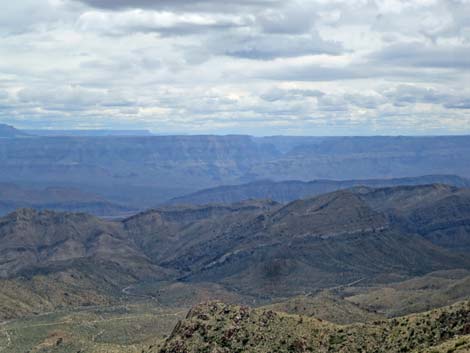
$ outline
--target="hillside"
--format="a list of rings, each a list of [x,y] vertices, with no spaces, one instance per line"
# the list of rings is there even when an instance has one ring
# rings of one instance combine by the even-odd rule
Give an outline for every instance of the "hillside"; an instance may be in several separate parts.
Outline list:
[[[304,295],[322,290],[354,285],[374,286],[424,275],[434,271],[470,269],[467,244],[470,196],[466,190],[443,185],[427,185],[376,189],[364,187],[338,191],[281,205],[271,201],[247,201],[230,205],[215,205],[164,207],[144,212],[120,221],[103,220],[86,214],[22,209],[0,219],[0,276],[16,285],[39,278],[46,283],[53,283],[62,289],[72,274],[84,280],[77,280],[77,288],[93,288],[96,293],[84,294],[93,298],[103,297],[110,301],[123,296],[158,297],[165,303],[195,304],[190,298],[206,298],[211,290],[240,302],[270,303],[287,297]],[[435,225],[421,216],[436,213]],[[72,306],[81,300],[69,300]],[[46,290],[40,297],[48,297]]]
[[[220,233],[207,240],[203,239],[188,248],[179,249],[162,264],[185,271],[190,270],[185,281],[216,281],[249,293],[287,295],[345,284],[359,280],[373,281],[385,274],[389,276],[414,276],[439,269],[468,267],[468,259],[464,256],[450,253],[447,249],[437,246],[414,232],[406,232],[402,226],[404,220],[396,221],[392,215],[377,211],[368,204],[367,191],[342,191],[293,202],[272,212],[246,219],[243,223],[228,226]],[[418,193],[421,187],[411,187],[408,193]],[[448,195],[452,195],[455,190],[449,188]],[[425,188],[430,194],[434,188]],[[367,189],[372,194],[375,189]]]
[[[334,323],[341,324],[348,324],[360,322],[370,322],[384,319],[386,317],[374,310],[370,310],[366,304],[361,306],[348,298],[342,298],[333,291],[322,291],[316,295],[300,296],[293,297],[279,302],[262,307],[263,309],[290,314],[303,315],[301,316],[312,317]]]
[[[357,324],[340,326],[313,318],[278,313],[274,311],[229,305],[216,302],[211,302],[194,307],[185,319],[178,323],[173,332],[161,348],[151,348],[149,352],[171,353],[186,352],[347,352],[385,352],[389,353],[400,352],[449,352],[444,347],[453,347],[451,352],[467,352],[470,342],[470,303],[467,301],[453,306],[424,313],[390,320],[382,320],[369,324]]]
[[[270,199],[279,202],[285,203],[304,198],[311,197],[330,192],[360,186],[373,187],[377,188],[406,185],[445,184],[461,188],[466,188],[470,187],[470,180],[456,176],[448,175],[430,175],[426,176],[403,178],[379,179],[353,180],[346,180],[342,181],[332,180],[315,180],[306,182],[302,181],[281,181],[277,182],[268,180],[254,182],[238,185],[223,186],[201,190],[193,193],[175,198],[169,201],[170,204],[189,204],[232,203],[252,199]]]
[[[121,290],[105,276],[98,276],[92,273],[88,274],[84,271],[80,271],[76,269],[70,269],[59,272],[48,274],[39,274],[34,276],[11,279],[0,279],[0,320],[7,320],[34,315],[39,313],[50,312],[66,308],[75,307],[105,305],[116,304],[118,301],[115,296],[116,292]]]
[[[470,270],[453,270],[432,272],[425,275],[403,280],[397,278],[373,285],[368,285],[366,281],[362,281],[330,289],[287,298],[261,307],[266,309],[293,314],[315,317],[334,323],[343,324],[375,321],[379,319],[396,317],[414,313],[422,312],[435,308],[447,306],[460,301],[464,301],[470,298]]]
[[[443,185],[425,185],[415,187],[405,186],[393,188],[382,188],[370,190],[357,190],[365,202],[375,209],[387,213],[394,223],[405,231],[419,234],[433,243],[451,250],[465,252],[470,250],[470,237],[468,236],[470,228],[470,194],[469,189],[459,189]]]

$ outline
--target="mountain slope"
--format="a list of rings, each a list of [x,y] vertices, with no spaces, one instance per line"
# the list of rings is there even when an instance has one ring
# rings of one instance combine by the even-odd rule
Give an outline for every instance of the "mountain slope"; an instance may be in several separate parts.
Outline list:
[[[42,275],[49,277],[69,271],[91,274],[98,288],[102,283],[110,283],[114,292],[126,289],[122,294],[142,293],[147,296],[165,292],[174,284],[182,282],[188,288],[215,288],[236,293],[237,297],[256,299],[267,302],[277,298],[306,294],[322,289],[360,283],[368,285],[400,280],[441,270],[470,269],[470,261],[466,245],[469,237],[465,223],[470,214],[469,202],[470,196],[466,190],[440,185],[426,185],[375,189],[362,187],[326,194],[281,205],[271,201],[248,201],[237,204],[182,207],[166,207],[147,211],[121,221],[106,221],[84,214],[62,213],[44,211],[20,210],[0,219],[0,276],[9,279]],[[437,229],[426,216],[433,213]]]
[[[360,186],[375,187],[387,187],[404,185],[445,184],[461,188],[470,187],[470,180],[456,176],[450,175],[431,175],[425,176],[405,178],[353,180],[335,181],[337,180],[315,180],[307,182],[301,181],[281,181],[277,182],[268,180],[254,182],[238,185],[221,186],[202,190],[197,192],[175,198],[169,201],[170,204],[187,204],[232,203],[250,199],[270,199],[280,202],[290,202],[302,198],[311,197],[329,192]]]
[[[295,201],[273,212],[249,218],[242,223],[224,227],[222,232],[209,239],[200,241],[191,247],[177,251],[162,264],[182,271],[191,270],[184,280],[191,281],[209,280],[224,283],[250,293],[289,295],[318,288],[325,288],[366,279],[370,281],[385,274],[413,276],[435,270],[468,267],[470,262],[465,257],[453,254],[442,248],[432,244],[416,233],[404,232],[388,219],[385,214],[375,211],[357,193],[350,191],[340,191],[310,199]]]
[[[370,322],[384,319],[385,316],[367,309],[366,304],[362,307],[358,305],[354,302],[340,297],[329,291],[323,291],[314,296],[300,296],[294,297],[269,305],[263,307],[263,309],[286,313],[312,317],[334,323],[343,324],[349,324],[359,322]]]
[[[358,190],[365,202],[375,209],[388,213],[393,220],[407,231],[417,233],[435,244],[454,251],[466,252],[470,250],[470,189],[459,189],[444,185],[424,185],[415,187],[403,186],[403,187],[367,190],[367,189]]]
[[[361,308],[391,317],[401,316],[406,314],[420,312],[447,305],[470,298],[470,271],[454,270],[452,271],[439,271],[400,282],[388,283],[375,287],[360,288],[357,293],[355,289],[350,289],[351,293],[345,288],[343,295],[346,300],[357,305]]]

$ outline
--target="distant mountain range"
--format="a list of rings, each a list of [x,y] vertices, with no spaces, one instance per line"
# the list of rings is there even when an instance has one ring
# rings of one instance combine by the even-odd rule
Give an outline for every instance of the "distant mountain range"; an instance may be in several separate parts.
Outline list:
[[[286,181],[385,179],[445,174],[458,175],[465,178],[470,177],[470,136],[410,137],[291,137],[287,136],[257,137],[239,135],[217,136],[136,136],[148,133],[111,131],[43,132],[39,134],[57,134],[61,136],[33,136],[3,125],[0,144],[0,182],[16,184],[26,188],[68,187],[99,195],[111,202],[139,209],[145,209],[172,199],[204,189],[227,185],[237,185],[263,180]],[[135,136],[113,136],[117,134],[130,134]]]
[[[9,125],[4,124],[0,124],[0,138],[11,138],[27,136],[28,135],[25,131],[19,130]]]
[[[470,188],[470,180],[452,175],[429,175],[429,176],[383,179],[353,180],[315,180],[306,182],[302,181],[281,181],[277,182],[269,180],[256,181],[239,185],[230,185],[206,189],[170,200],[168,204],[198,204],[221,203],[232,203],[252,199],[270,199],[275,201],[284,203],[303,198],[310,197],[325,193],[359,186],[376,187],[384,187],[408,185],[439,184],[444,184],[462,188]]]
[[[33,208],[39,210],[51,210],[75,212],[84,212],[93,214],[99,216],[110,216],[114,217],[128,215],[136,212],[136,210],[125,206],[110,202],[102,197],[92,193],[83,192],[77,189],[64,187],[32,188],[21,187],[12,183],[0,183],[0,215],[4,215],[20,208]]]

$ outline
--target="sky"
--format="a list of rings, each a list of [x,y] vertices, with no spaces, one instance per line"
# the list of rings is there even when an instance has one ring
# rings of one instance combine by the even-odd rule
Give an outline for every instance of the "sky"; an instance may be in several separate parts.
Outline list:
[[[75,129],[148,129],[155,133],[176,134],[328,135],[421,135],[470,134],[470,0],[239,0],[235,2],[216,0],[17,0],[3,2],[0,14],[0,121],[20,128]]]

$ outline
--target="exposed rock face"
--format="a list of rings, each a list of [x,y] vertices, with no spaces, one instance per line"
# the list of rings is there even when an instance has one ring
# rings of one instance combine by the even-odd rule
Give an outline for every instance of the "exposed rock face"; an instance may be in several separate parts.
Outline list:
[[[248,173],[251,166],[264,160],[269,160],[279,154],[274,147],[255,143],[250,136],[142,136],[138,137],[36,137],[25,139],[5,139],[0,145],[0,181],[27,184],[32,182],[49,186],[61,185],[76,186],[83,190],[97,192],[114,202],[130,204],[140,208],[150,207],[172,196],[242,178]]]
[[[217,302],[210,302],[198,306],[192,309],[185,320],[181,321],[176,327],[161,349],[156,348],[153,352],[168,353],[219,352],[363,352],[434,352],[433,348],[462,335],[468,335],[470,326],[470,303],[466,302],[430,312],[384,321],[378,321],[373,324],[339,326],[311,318],[293,315],[287,315],[268,310],[253,310],[246,307],[227,305]],[[468,341],[462,341],[461,346],[467,345]]]

